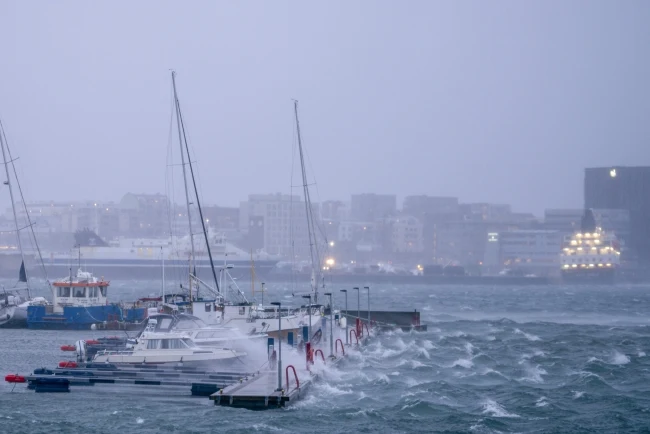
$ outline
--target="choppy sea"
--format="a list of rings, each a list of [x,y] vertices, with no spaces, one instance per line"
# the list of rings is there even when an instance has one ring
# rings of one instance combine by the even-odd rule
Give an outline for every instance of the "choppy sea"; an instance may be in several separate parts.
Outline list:
[[[37,394],[22,385],[0,385],[0,433],[165,433],[217,432],[240,433],[404,433],[457,432],[493,433],[502,432],[650,432],[650,286],[591,287],[587,286],[497,287],[461,286],[410,286],[374,285],[371,289],[372,309],[420,310],[429,331],[407,333],[397,332],[379,335],[337,367],[323,370],[323,380],[315,384],[305,399],[286,409],[260,412],[216,407],[206,398],[180,396],[167,390],[128,388],[73,388],[69,394]],[[35,367],[53,367],[62,357],[59,347],[81,338],[100,336],[100,332],[67,332],[20,330],[0,330],[0,373],[30,373]],[[112,283],[112,298],[133,299],[157,291],[155,282],[120,281]],[[277,284],[268,286],[265,298],[293,303],[289,285]],[[334,285],[336,308],[344,302],[338,291],[346,285]],[[356,308],[356,297],[349,297],[349,309]]]

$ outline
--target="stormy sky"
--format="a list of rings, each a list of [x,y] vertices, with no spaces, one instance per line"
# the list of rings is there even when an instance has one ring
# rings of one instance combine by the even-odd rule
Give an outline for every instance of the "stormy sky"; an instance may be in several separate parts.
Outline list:
[[[319,192],[313,200],[348,199],[351,193],[372,192],[397,194],[399,199],[410,194],[453,195],[465,202],[511,203],[515,210],[542,214],[545,207],[581,207],[584,166],[650,165],[650,25],[650,1],[439,2],[435,1],[217,1],[59,2],[2,0],[0,6],[0,112],[28,200],[119,200],[125,192],[164,193],[171,109],[171,68],[176,70],[181,104],[198,168],[203,198],[206,203],[235,206],[250,193],[289,193],[292,168],[293,125],[292,98],[300,100],[303,139]],[[0,201],[3,211],[9,203],[4,187]]]

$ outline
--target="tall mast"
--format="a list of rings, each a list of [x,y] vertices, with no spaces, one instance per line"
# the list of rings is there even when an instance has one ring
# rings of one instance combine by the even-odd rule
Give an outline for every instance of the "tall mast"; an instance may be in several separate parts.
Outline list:
[[[188,216],[190,231],[190,237],[192,249],[192,255],[194,255],[194,247],[192,235],[190,213],[190,204],[183,153],[183,143],[188,159],[188,164],[190,171],[195,196],[203,233],[213,277],[215,284],[216,291],[220,292],[219,284],[215,269],[208,236],[203,215],[199,197],[188,145],[186,137],[182,115],[180,109],[180,104],[177,97],[175,79],[175,72],[172,70],[172,77],[177,118],[183,168],[184,182],[187,201]],[[198,297],[198,287],[197,289],[197,299]]]
[[[14,220],[17,242],[21,257],[21,277],[23,277],[23,273],[25,273],[25,269],[24,253],[22,247],[16,210],[9,170],[9,162],[7,159],[5,147],[6,145],[4,141],[4,131],[0,123],[0,147],[2,150],[3,161],[5,166],[6,178],[5,185],[8,186],[12,208]],[[25,278],[27,289],[28,298],[31,298],[29,286],[25,274]]]
[[[303,184],[303,189],[307,223],[312,271],[311,282],[312,290],[314,293],[314,303],[317,303],[318,297],[318,286],[317,277],[320,273],[320,261],[318,249],[316,243],[315,226],[313,218],[313,212],[311,204],[309,189],[306,172],[303,149],[301,139],[298,111],[298,101],[294,99],[294,108],[296,124],[298,144]]]
[[[190,199],[186,174],[185,161],[181,123],[180,106],[177,95],[175,79],[175,71],[172,71],[172,80],[176,115],[177,121],[177,125],[182,166],[184,186],[186,199],[187,212],[189,228],[189,233],[191,248],[191,252],[190,263],[195,254],[195,250],[193,238],[192,224],[190,203]]]

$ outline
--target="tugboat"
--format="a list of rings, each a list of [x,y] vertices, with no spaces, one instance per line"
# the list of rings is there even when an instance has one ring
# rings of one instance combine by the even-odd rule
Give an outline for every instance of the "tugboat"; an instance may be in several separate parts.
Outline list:
[[[609,284],[614,283],[620,263],[620,245],[619,241],[614,233],[603,231],[597,224],[592,210],[587,208],[581,222],[581,230],[566,238],[560,257],[562,280],[567,283],[590,283]]]
[[[57,280],[53,284],[53,301],[51,305],[41,306],[28,306],[27,311],[27,328],[36,329],[80,330],[87,329],[123,329],[128,330],[139,329],[146,316],[147,309],[133,305],[129,307],[123,304],[109,304],[107,296],[109,282],[79,268],[76,275]]]

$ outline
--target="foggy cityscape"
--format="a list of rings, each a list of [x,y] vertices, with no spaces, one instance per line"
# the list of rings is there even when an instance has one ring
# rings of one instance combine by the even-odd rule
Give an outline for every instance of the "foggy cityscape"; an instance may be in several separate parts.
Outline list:
[[[643,432],[650,424],[647,390],[650,378],[650,145],[650,55],[650,3],[641,1],[451,2],[417,0],[227,2],[223,1],[56,2],[0,0],[0,148],[2,157],[0,197],[0,362],[6,372],[0,392],[0,431],[15,432],[334,432]]]

